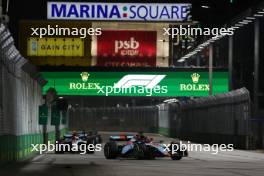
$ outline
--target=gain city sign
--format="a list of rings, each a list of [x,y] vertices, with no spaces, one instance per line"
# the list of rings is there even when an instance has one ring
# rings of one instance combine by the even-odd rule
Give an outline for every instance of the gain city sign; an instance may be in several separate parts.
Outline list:
[[[43,94],[45,94],[50,87],[54,87],[59,95],[72,95],[95,96],[159,96],[163,97],[176,96],[209,96],[208,72],[198,71],[200,72],[175,72],[169,71],[167,72],[42,72],[43,77],[49,82],[43,87]],[[228,72],[213,72],[213,94],[224,93],[228,91]]]
[[[47,19],[56,19],[79,20],[92,20],[115,21],[184,21],[189,20],[189,16],[190,12],[191,4],[179,3],[168,4],[158,3],[104,3],[82,2],[47,2]]]
[[[35,38],[29,37],[27,43],[27,52],[28,56],[81,56],[79,57],[84,56],[84,40],[80,38],[46,38],[48,37],[42,38]]]

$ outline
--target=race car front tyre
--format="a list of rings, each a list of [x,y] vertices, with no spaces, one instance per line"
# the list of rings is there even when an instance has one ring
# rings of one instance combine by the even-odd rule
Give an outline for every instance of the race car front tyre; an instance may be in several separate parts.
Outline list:
[[[95,138],[91,138],[87,140],[87,149],[90,144],[91,144],[95,146],[96,142],[95,140],[97,140]],[[92,154],[96,152],[93,150],[87,150],[87,154]]]
[[[117,158],[118,154],[118,147],[116,143],[117,142],[111,141],[109,142],[107,142],[104,147],[104,154],[106,159],[113,159]]]

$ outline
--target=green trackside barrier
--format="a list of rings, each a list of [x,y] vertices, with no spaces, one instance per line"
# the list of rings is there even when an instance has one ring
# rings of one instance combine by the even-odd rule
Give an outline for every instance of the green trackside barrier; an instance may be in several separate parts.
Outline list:
[[[43,139],[41,134],[29,134],[25,135],[22,135],[18,136],[12,135],[6,135],[0,136],[0,140],[2,141],[0,144],[0,163],[1,163],[18,160],[22,159],[26,159],[32,152],[31,153],[32,148],[31,144],[33,144],[42,143]]]
[[[52,142],[50,143],[55,143],[55,132],[54,131],[52,132],[48,132],[48,141]]]
[[[169,136],[169,128],[159,127],[159,134],[166,136]]]
[[[50,143],[55,143],[56,139],[55,131],[51,132],[48,132],[48,141],[52,142]],[[66,128],[62,129],[60,131],[60,137],[63,137],[66,132],[67,134],[68,129]]]
[[[18,136],[14,135],[4,135],[0,136],[0,164],[5,163],[12,161],[23,160],[28,158],[34,154],[32,151],[33,147],[32,148],[31,144],[39,144],[43,143],[43,134],[25,134],[27,135],[22,135]],[[49,132],[48,134],[48,138],[51,142],[55,142],[55,132]],[[62,137],[65,133],[66,133],[68,129],[64,128],[65,129],[62,129],[60,133]]]
[[[60,133],[60,137],[62,138],[63,137],[66,132],[67,134],[68,128],[65,128],[61,130]]]

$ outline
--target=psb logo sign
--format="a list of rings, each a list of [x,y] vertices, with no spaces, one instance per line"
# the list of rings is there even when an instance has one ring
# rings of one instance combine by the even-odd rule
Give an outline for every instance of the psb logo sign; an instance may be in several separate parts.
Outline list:
[[[102,30],[102,35],[97,36],[97,45],[96,49],[97,57],[97,66],[109,66],[120,67],[118,66],[143,67],[156,66],[157,46],[157,31],[153,31],[121,30]]]
[[[116,39],[115,44],[115,53],[118,54],[120,53],[120,55],[125,56],[127,55],[130,56],[138,55],[139,53],[138,49],[140,44],[138,44],[140,43],[133,38],[135,37],[131,37],[129,41],[120,41],[122,40],[118,41]]]
[[[162,80],[164,79],[166,75],[126,75],[114,85],[114,88],[129,88],[135,86],[144,86],[146,88],[151,89],[158,85],[161,81]]]
[[[190,20],[191,16],[190,14],[191,4],[179,3],[168,4],[156,3],[100,3],[78,2],[48,2],[47,7],[47,19],[60,19],[83,20],[92,20],[127,21],[185,21]]]

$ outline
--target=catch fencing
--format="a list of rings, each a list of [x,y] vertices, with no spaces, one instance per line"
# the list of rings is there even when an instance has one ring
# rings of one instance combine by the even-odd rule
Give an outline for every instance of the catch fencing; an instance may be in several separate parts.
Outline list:
[[[169,124],[168,135],[175,137],[200,143],[217,144],[233,144],[235,148],[250,149],[251,145],[252,136],[250,128],[250,96],[248,90],[244,88],[227,93],[203,98],[199,98],[180,103],[167,104],[168,115],[167,117]]]
[[[130,131],[155,132],[172,137],[200,143],[213,144],[233,144],[235,148],[247,149],[252,148],[253,135],[250,126],[250,98],[248,90],[244,88],[227,93],[206,97],[193,99],[186,101],[171,103],[164,103],[157,106],[134,107],[90,108],[79,108],[71,109],[69,113],[69,128],[72,130],[83,130],[87,131],[91,130],[108,131]]]
[[[143,107],[131,107],[127,108],[123,107],[98,108],[82,108],[72,109],[69,113],[69,128],[72,130],[83,130],[90,131],[88,130],[109,131],[123,131],[140,132],[138,131],[147,132],[157,132],[158,126],[158,114],[157,107],[149,106],[145,106]]]

